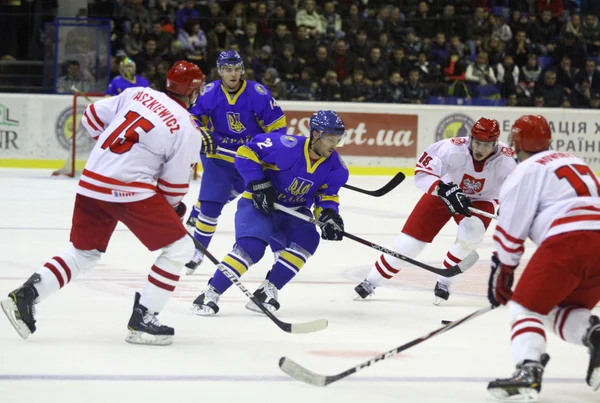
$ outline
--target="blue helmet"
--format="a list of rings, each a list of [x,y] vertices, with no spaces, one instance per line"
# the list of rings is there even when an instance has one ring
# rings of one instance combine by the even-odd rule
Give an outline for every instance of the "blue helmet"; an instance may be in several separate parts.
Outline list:
[[[243,58],[239,55],[238,51],[228,50],[220,53],[217,59],[217,67],[219,71],[223,66],[234,65],[241,65],[243,75],[244,69]]]
[[[336,112],[331,110],[317,110],[311,117],[309,123],[311,134],[314,129],[320,133],[325,133],[337,135],[344,135],[346,129],[344,124],[342,120]]]

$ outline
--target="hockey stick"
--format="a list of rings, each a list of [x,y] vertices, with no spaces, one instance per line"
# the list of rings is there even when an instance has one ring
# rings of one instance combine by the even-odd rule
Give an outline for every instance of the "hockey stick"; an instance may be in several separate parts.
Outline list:
[[[83,96],[85,100],[91,103],[93,103],[93,101],[84,93],[80,92],[76,86],[74,85],[72,85],[70,89],[75,92],[75,93],[80,95]]]
[[[431,266],[376,244],[344,231],[343,236],[362,244],[389,255],[412,264],[428,271],[439,275],[443,277],[453,277],[469,269],[476,263],[479,258],[477,252],[473,251],[458,264],[446,269],[442,269]],[[325,224],[313,218],[298,212],[295,210],[275,203],[275,208],[278,210],[298,218],[304,221],[312,223],[322,228]]]
[[[347,188],[347,189],[375,197],[380,197],[388,193],[398,186],[398,185],[404,181],[406,175],[399,171],[389,182],[379,189],[375,190],[368,190],[350,185],[345,184],[341,187]],[[220,147],[219,146],[217,150],[234,156],[237,152],[230,150]]]
[[[498,217],[497,215],[486,212],[472,207],[469,207],[469,211],[475,214],[492,219],[498,219]]]
[[[480,309],[459,320],[452,322],[425,335],[403,345],[395,348],[379,355],[352,368],[338,374],[329,376],[318,374],[301,366],[294,361],[286,357],[279,358],[279,366],[283,372],[295,379],[315,386],[326,386],[341,379],[345,378],[374,364],[392,357],[403,351],[404,351],[429,339],[467,322],[494,309],[491,305]]]
[[[269,311],[239,280],[225,268],[220,263],[207,249],[190,234],[188,234],[194,242],[196,248],[200,250],[204,255],[208,257],[211,262],[216,265],[219,270],[234,284],[268,317],[282,330],[288,333],[297,334],[317,332],[325,329],[328,325],[328,321],[325,319],[320,319],[312,321],[294,324],[287,323],[280,320]]]

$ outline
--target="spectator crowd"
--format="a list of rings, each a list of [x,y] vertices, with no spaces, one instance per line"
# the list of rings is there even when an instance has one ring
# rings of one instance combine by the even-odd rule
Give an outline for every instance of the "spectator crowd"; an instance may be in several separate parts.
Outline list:
[[[245,78],[261,82],[269,88],[276,99],[426,104],[437,98],[472,98],[516,106],[600,108],[600,72],[598,68],[600,45],[600,0],[342,0],[332,1],[298,0],[242,1],[228,0],[96,0],[89,10],[91,17],[112,18],[111,46],[112,76],[118,75],[118,63],[125,55],[136,61],[137,73],[144,76],[159,90],[164,84],[164,74],[175,60],[184,59],[194,62],[213,80],[219,78],[214,65],[221,50],[236,49],[245,59]],[[68,67],[76,75],[76,67],[72,62]]]

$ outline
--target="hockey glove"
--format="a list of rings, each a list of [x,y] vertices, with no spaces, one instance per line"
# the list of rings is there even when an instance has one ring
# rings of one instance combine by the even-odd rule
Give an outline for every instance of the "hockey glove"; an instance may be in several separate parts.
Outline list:
[[[207,130],[202,127],[200,131],[202,139],[202,147],[200,153],[203,154],[215,154],[217,150],[217,145],[215,136]]]
[[[488,284],[488,300],[495,308],[501,304],[505,306],[512,297],[512,287],[514,279],[514,272],[517,266],[509,266],[501,263],[496,252],[494,252],[491,259],[491,271]]]
[[[440,182],[437,187],[437,196],[445,203],[447,208],[451,214],[462,214],[470,218],[471,214],[468,208],[472,206],[471,200],[464,193],[459,186],[452,183],[445,184],[447,183]]]
[[[334,210],[329,208],[324,210],[319,217],[319,221],[325,224],[325,225],[321,227],[321,238],[325,240],[337,241],[341,241],[343,237],[344,229],[344,224],[342,219],[340,215]]]
[[[182,202],[180,202],[176,207],[175,205],[174,209],[179,218],[183,221],[187,209],[186,205]]]
[[[276,192],[272,184],[269,180],[265,178],[265,179],[253,181],[249,183],[249,190],[252,194],[252,198],[254,207],[260,211],[266,214],[271,214],[274,210],[274,204],[276,200]]]

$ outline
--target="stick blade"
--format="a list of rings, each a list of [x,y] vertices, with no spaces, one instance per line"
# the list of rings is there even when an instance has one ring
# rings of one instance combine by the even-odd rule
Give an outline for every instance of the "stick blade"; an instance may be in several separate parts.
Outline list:
[[[479,255],[476,251],[472,251],[471,253],[458,264],[458,266],[461,272],[464,272],[469,269],[475,265],[479,259]]]
[[[328,326],[328,320],[324,319],[319,319],[308,322],[293,324],[291,324],[291,329],[290,333],[295,334],[301,334],[317,332],[326,329]]]
[[[294,379],[315,386],[323,387],[326,386],[326,376],[321,375],[313,372],[301,366],[294,361],[286,357],[282,357],[279,361],[279,366],[282,371]]]

